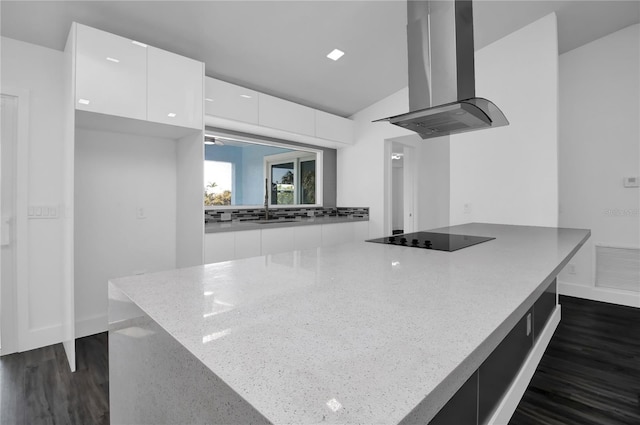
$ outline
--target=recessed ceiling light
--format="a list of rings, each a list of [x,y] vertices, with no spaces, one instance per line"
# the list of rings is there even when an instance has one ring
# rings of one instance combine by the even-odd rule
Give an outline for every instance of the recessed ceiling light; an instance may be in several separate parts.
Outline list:
[[[132,41],[132,44],[142,47],[146,48],[147,46],[147,44],[137,41]]]
[[[107,57],[106,60],[116,63],[119,63],[120,61],[118,59],[111,57]]]
[[[338,49],[335,49],[327,55],[327,57],[335,61],[336,61],[341,58],[344,54],[344,52]]]
[[[82,98],[78,100],[78,103],[85,105],[87,105],[91,102],[90,101],[86,99],[82,99]]]
[[[252,96],[244,94],[242,94],[239,96],[247,99],[248,99],[252,98]]]
[[[168,113],[168,117],[172,117],[170,118],[176,117],[176,114],[171,112],[172,113]]]

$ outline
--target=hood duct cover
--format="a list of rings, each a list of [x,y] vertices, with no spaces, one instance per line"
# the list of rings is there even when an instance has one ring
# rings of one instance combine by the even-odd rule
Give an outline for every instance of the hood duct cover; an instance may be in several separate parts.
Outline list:
[[[395,125],[417,132],[424,139],[494,127],[504,126],[510,124],[497,106],[487,99],[475,97],[473,22],[472,5],[471,1],[455,0],[439,0],[435,1],[407,1],[408,22],[407,27],[409,74],[409,102],[411,112],[375,121],[387,121]]]

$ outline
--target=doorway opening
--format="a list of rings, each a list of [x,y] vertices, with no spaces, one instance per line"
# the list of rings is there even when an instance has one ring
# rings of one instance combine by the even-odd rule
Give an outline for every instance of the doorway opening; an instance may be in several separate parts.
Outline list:
[[[393,146],[399,144],[395,143],[392,145],[391,164],[391,201],[392,205],[391,210],[391,234],[394,235],[404,233],[404,175],[404,150],[402,146]]]
[[[409,144],[399,142],[395,140],[385,140],[385,235],[409,233],[414,231],[416,217],[415,216],[415,166],[414,162],[415,156],[415,147]]]

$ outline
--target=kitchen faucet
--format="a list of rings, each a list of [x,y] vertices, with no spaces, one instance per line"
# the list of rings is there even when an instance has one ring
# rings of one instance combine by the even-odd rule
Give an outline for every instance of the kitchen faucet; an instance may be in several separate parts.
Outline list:
[[[268,196],[268,179],[265,178],[265,197],[264,204],[265,216],[265,220],[269,220],[269,215]]]

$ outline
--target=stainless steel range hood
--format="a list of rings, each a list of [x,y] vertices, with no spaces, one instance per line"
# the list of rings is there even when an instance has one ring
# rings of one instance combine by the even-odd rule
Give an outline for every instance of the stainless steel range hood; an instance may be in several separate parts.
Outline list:
[[[407,4],[408,20],[407,28],[409,77],[409,104],[411,112],[375,121],[387,121],[395,125],[417,132],[424,139],[494,127],[504,126],[510,124],[497,106],[487,99],[475,97],[473,21],[472,2],[460,0],[415,1],[409,0]]]

